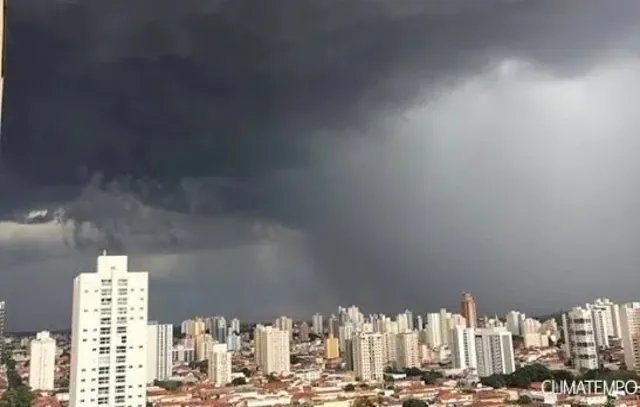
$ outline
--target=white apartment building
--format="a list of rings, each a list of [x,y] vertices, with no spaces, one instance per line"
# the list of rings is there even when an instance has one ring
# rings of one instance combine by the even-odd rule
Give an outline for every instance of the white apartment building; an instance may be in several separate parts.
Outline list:
[[[392,331],[388,331],[383,334],[383,357],[385,364],[389,364],[396,365],[398,360],[397,353],[397,341],[398,333]]]
[[[428,313],[427,316],[427,325],[426,329],[427,333],[427,343],[430,347],[434,348],[442,345],[440,314],[438,313]]]
[[[215,383],[215,387],[222,387],[231,383],[233,379],[232,374],[232,352],[228,351],[226,344],[214,344],[208,358],[208,374],[209,380]]]
[[[516,367],[515,365],[514,352],[511,332],[500,329],[476,329],[474,334],[475,338],[475,351],[477,359],[477,373],[479,377],[487,377],[496,374],[509,374],[515,371]]]
[[[440,311],[440,317],[441,337],[441,341],[443,345],[450,345],[450,340],[451,332],[449,328],[449,319],[452,315],[446,311],[443,307]]]
[[[506,316],[506,326],[508,331],[512,333],[512,335],[523,335],[523,329],[522,325],[526,319],[525,314],[517,311],[509,311]]]
[[[292,339],[293,331],[293,321],[292,319],[285,316],[278,317],[280,318],[275,319],[273,326],[277,329],[288,332],[290,340]]]
[[[605,332],[608,337],[621,338],[620,308],[619,305],[614,303],[609,298],[597,298],[593,304],[587,304],[585,308],[600,310],[604,315],[600,317],[605,326],[602,330]]]
[[[522,323],[522,325],[520,331],[522,336],[525,336],[527,334],[535,334],[540,332],[542,325],[539,321],[533,318],[526,318]],[[509,330],[512,334],[514,333]]]
[[[5,322],[5,301],[0,301],[0,352],[2,352],[4,348],[4,344]],[[0,85],[0,92],[1,90],[1,83]],[[1,99],[1,92],[0,94],[0,101]],[[0,60],[0,64],[2,63]]]
[[[204,320],[200,318],[194,318],[196,319],[191,319],[183,321],[181,325],[181,333],[189,337],[194,337],[199,335],[205,332],[206,328],[206,324]]]
[[[344,353],[346,349],[346,341],[351,340],[355,332],[355,326],[351,323],[346,323],[338,328],[338,337],[340,348],[341,353]]]
[[[31,340],[30,347],[29,374],[29,387],[34,390],[54,390],[55,367],[56,347],[56,341],[51,337],[49,332],[44,331],[37,334],[35,339]]]
[[[384,344],[384,338],[382,334],[376,333],[357,333],[353,339],[353,356],[354,368],[356,375],[360,381],[380,381],[384,380],[384,369],[385,365],[383,352]]]
[[[149,322],[147,330],[147,383],[152,383],[156,380],[167,380],[173,375],[173,325],[169,324],[159,324],[156,322]]]
[[[420,368],[421,364],[420,350],[418,336],[418,332],[415,331],[411,332],[399,333],[396,338],[397,360],[396,366],[400,369],[413,368],[413,367]]]
[[[231,331],[230,333],[236,332],[234,333],[240,333],[240,320],[236,318],[234,318],[230,321],[229,330]]]
[[[265,376],[273,373],[287,375],[290,371],[290,349],[289,332],[268,326],[257,325],[254,336],[256,362]]]
[[[581,307],[577,307],[562,316],[565,341],[565,352],[567,356],[571,361],[574,369],[585,369],[590,370],[598,368],[598,351],[595,337],[593,317],[591,310]]]
[[[323,317],[321,314],[317,313],[312,317],[312,332],[317,335],[322,335],[324,331],[323,322]]]
[[[398,325],[398,330],[401,334],[402,333],[410,331],[409,326],[409,313],[407,312],[397,314],[396,321]]]
[[[593,324],[596,346],[600,349],[605,349],[609,347],[609,339],[610,333],[612,329],[611,319],[610,308],[594,307],[591,309]]]
[[[455,369],[477,369],[477,361],[474,328],[467,328],[464,326],[456,326],[451,331],[451,352],[453,367]]]
[[[123,407],[146,407],[147,355],[147,330],[148,272],[128,272],[128,256],[112,256],[105,253],[97,258],[97,272],[81,273],[74,279],[72,317],[71,361],[69,407],[92,407],[96,406]]]
[[[213,345],[214,345],[215,341],[211,334],[203,333],[194,338],[195,357],[197,361],[202,361],[206,360],[210,352]]]
[[[545,333],[525,333],[523,336],[524,344],[525,348],[546,348],[550,346],[549,335]]]
[[[636,303],[627,304],[620,307],[620,321],[622,344],[624,352],[624,359],[627,370],[634,371],[639,374],[640,370],[640,304]]]

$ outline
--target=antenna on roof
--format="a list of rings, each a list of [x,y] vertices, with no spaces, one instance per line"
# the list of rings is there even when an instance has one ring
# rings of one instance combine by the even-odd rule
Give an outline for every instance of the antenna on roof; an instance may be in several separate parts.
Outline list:
[[[106,249],[102,251],[102,256],[106,256],[107,254],[107,250]]]

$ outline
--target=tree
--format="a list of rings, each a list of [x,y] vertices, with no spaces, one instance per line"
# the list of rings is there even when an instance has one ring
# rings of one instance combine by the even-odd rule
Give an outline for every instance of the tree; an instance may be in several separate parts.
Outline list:
[[[292,365],[296,365],[300,363],[301,363],[302,359],[299,356],[295,355],[290,355],[290,364]]]
[[[409,377],[418,377],[423,375],[423,371],[421,369],[414,367],[409,368],[405,369],[404,373]]]
[[[342,389],[346,392],[351,392],[355,391],[355,386],[352,384],[348,384]]]
[[[246,378],[242,377],[237,377],[232,380],[231,385],[235,386],[239,386],[247,384]]]
[[[428,407],[428,405],[425,401],[414,399],[411,399],[407,400],[402,403],[402,407]]]
[[[522,395],[518,398],[517,403],[517,404],[526,405],[526,404],[530,404],[532,403],[532,399],[528,396],[526,395]]]
[[[19,387],[10,389],[5,392],[0,400],[0,406],[5,407],[30,407],[32,402],[35,397],[28,387],[24,386]]]
[[[251,377],[253,372],[249,369],[249,368],[245,367],[241,369],[241,372],[247,377]]]
[[[431,370],[432,371],[423,372],[422,379],[423,380],[425,384],[434,384],[444,377],[442,373],[437,371]]]
[[[182,383],[178,381],[172,380],[164,381],[160,381],[156,380],[154,383],[155,386],[160,387],[164,389],[169,391],[173,391],[179,389],[182,385]]]
[[[352,407],[377,407],[375,401],[372,399],[368,397],[360,397],[353,401]]]
[[[495,374],[481,379],[481,384],[485,386],[491,387],[495,389],[503,388],[506,387],[506,381],[503,375],[497,374]]]

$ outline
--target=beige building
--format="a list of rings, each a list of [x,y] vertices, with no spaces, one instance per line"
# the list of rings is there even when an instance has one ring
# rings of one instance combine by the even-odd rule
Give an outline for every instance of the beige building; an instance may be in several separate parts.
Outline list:
[[[419,348],[418,334],[415,330],[414,332],[407,332],[398,334],[396,338],[397,360],[396,366],[400,369],[412,368],[414,367],[418,368],[421,366],[421,362]]]
[[[353,352],[354,370],[359,380],[368,382],[371,381],[380,381],[384,380],[384,369],[385,365],[384,356],[384,335],[377,333],[357,333],[353,339]]]
[[[339,344],[339,340],[331,335],[325,340],[325,358],[330,360],[332,359],[336,359],[340,357]]]
[[[208,358],[208,374],[209,380],[215,383],[215,387],[224,387],[232,382],[232,352],[228,351],[226,344],[214,344],[211,348]]]
[[[636,303],[631,304],[627,304],[620,307],[620,322],[623,350],[624,348],[624,356],[625,364],[628,370],[635,371],[636,373],[640,372],[640,304]]]
[[[290,334],[288,331],[275,328],[276,327],[258,325],[255,330],[255,350],[256,364],[262,370],[263,374],[268,375],[273,373],[278,374],[289,374],[290,370]]]

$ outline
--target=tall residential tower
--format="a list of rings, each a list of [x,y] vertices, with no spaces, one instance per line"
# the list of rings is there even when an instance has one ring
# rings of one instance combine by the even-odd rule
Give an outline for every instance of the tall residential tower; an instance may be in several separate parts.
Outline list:
[[[146,406],[147,358],[147,332],[148,272],[128,272],[128,256],[112,256],[105,253],[97,258],[97,272],[80,273],[74,280],[73,292],[70,391],[69,407],[83,407],[106,406],[113,407]]]

